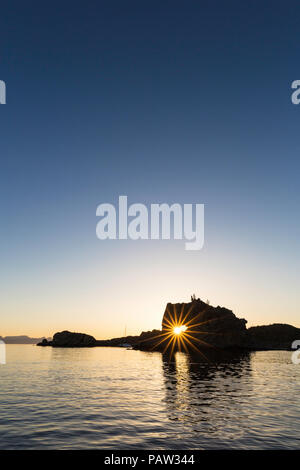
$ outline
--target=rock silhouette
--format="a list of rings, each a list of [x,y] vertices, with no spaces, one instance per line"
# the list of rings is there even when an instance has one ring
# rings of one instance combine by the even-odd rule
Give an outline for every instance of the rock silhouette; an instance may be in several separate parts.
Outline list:
[[[82,333],[73,333],[66,330],[65,331],[56,333],[53,337],[53,340],[48,340],[44,339],[36,345],[41,346],[64,347],[82,347],[109,346],[116,347],[126,343],[133,345],[141,341],[155,337],[161,334],[161,330],[154,330],[146,332],[142,332],[139,336],[131,336],[121,337],[105,340],[97,340],[92,336]]]
[[[97,345],[96,339],[92,336],[82,333],[70,332],[66,330],[66,331],[55,333],[52,341],[47,341],[45,338],[42,342],[38,343],[38,346],[42,346],[65,347],[92,347]]]
[[[192,296],[191,302],[185,303],[167,304],[163,317],[161,334],[136,343],[135,348],[143,350],[155,350],[165,352],[179,350],[185,350],[184,342],[188,351],[194,353],[210,350],[210,354],[214,355],[218,350],[225,351],[243,350],[247,351],[264,350],[290,350],[293,341],[300,339],[300,329],[286,324],[276,324],[246,328],[247,321],[236,317],[232,311],[224,307],[215,307]],[[186,341],[170,343],[170,336],[176,325],[185,325],[187,328],[185,332],[186,336]]]
[[[165,351],[172,348],[175,351],[179,349],[183,350],[188,349],[195,351],[201,349],[214,348],[225,349],[244,348],[247,341],[247,337],[246,320],[237,318],[231,310],[220,306],[214,307],[193,296],[191,302],[187,303],[168,303],[165,310],[162,321],[162,329],[161,338],[154,338],[140,343],[138,347],[145,350],[152,349],[154,350]],[[172,339],[175,327],[182,327],[186,328],[182,336],[182,341],[175,341],[170,344],[170,334]]]
[[[292,343],[296,340],[300,340],[300,329],[290,325],[286,324],[271,324],[273,325],[251,327],[247,330],[248,336],[248,341],[247,345],[249,349],[255,350],[290,349]]]
[[[166,332],[170,330],[170,323],[174,325],[182,324],[187,326],[187,333],[196,338],[198,343],[208,347],[213,346],[220,348],[243,347],[247,335],[246,320],[237,318],[233,312],[227,308],[218,306],[214,307],[206,303],[199,299],[195,299],[188,303],[180,303],[174,304],[168,303],[162,321],[162,331]]]

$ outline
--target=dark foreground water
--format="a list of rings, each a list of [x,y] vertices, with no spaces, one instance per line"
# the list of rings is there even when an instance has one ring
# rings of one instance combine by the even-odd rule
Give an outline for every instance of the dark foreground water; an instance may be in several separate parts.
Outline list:
[[[222,448],[255,449],[300,448],[300,365],[294,365],[291,361],[291,353],[278,351],[252,353],[232,362],[209,365],[195,362],[183,353],[177,353],[174,362],[170,362],[159,353],[132,351],[120,348],[64,349],[41,348],[32,346],[7,345],[7,365],[0,365],[0,449],[148,449],[211,449]]]

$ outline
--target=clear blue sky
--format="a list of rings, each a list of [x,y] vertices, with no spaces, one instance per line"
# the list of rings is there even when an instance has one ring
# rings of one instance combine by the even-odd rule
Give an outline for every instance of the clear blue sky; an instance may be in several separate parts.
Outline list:
[[[82,330],[101,338],[122,334],[126,323],[128,334],[159,327],[166,301],[188,301],[191,293],[230,308],[253,324],[287,322],[299,326],[299,193],[300,107],[291,104],[291,81],[300,78],[299,39],[300,1],[157,1],[111,1],[28,1],[12,1],[1,4],[0,25],[0,79],[7,83],[7,105],[0,105],[0,204],[1,214],[0,237],[0,284],[1,334],[51,334],[60,329]],[[185,252],[181,241],[98,241],[95,234],[97,205],[102,202],[116,203],[120,194],[128,195],[129,202],[156,203],[204,203],[206,208],[205,247],[201,252]]]

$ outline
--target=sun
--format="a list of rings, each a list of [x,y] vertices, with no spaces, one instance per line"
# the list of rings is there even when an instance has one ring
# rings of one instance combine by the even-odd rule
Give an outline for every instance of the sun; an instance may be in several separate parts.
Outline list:
[[[167,308],[167,315],[164,316],[162,327],[162,332],[150,339],[153,340],[152,350],[160,348],[164,355],[167,351],[171,357],[175,351],[183,351],[187,353],[193,350],[198,353],[206,359],[207,359],[204,353],[197,347],[195,343],[199,343],[202,347],[211,347],[211,345],[198,337],[201,333],[205,334],[198,328],[211,321],[194,323],[195,321],[205,310],[200,312],[195,316],[189,318],[192,308],[191,308],[185,313],[184,308],[186,304],[182,304],[180,313],[176,311],[175,304],[171,313]],[[144,341],[150,341],[147,337]]]
[[[188,328],[184,325],[179,325],[178,327],[178,325],[173,328],[173,330],[174,334],[179,335],[186,331],[187,329]]]

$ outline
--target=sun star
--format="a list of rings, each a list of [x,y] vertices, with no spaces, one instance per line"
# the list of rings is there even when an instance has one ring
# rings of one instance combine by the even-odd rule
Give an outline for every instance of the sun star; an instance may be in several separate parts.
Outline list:
[[[184,325],[179,325],[181,326],[175,326],[173,330],[174,334],[179,335],[186,331],[187,329],[188,328]]]

